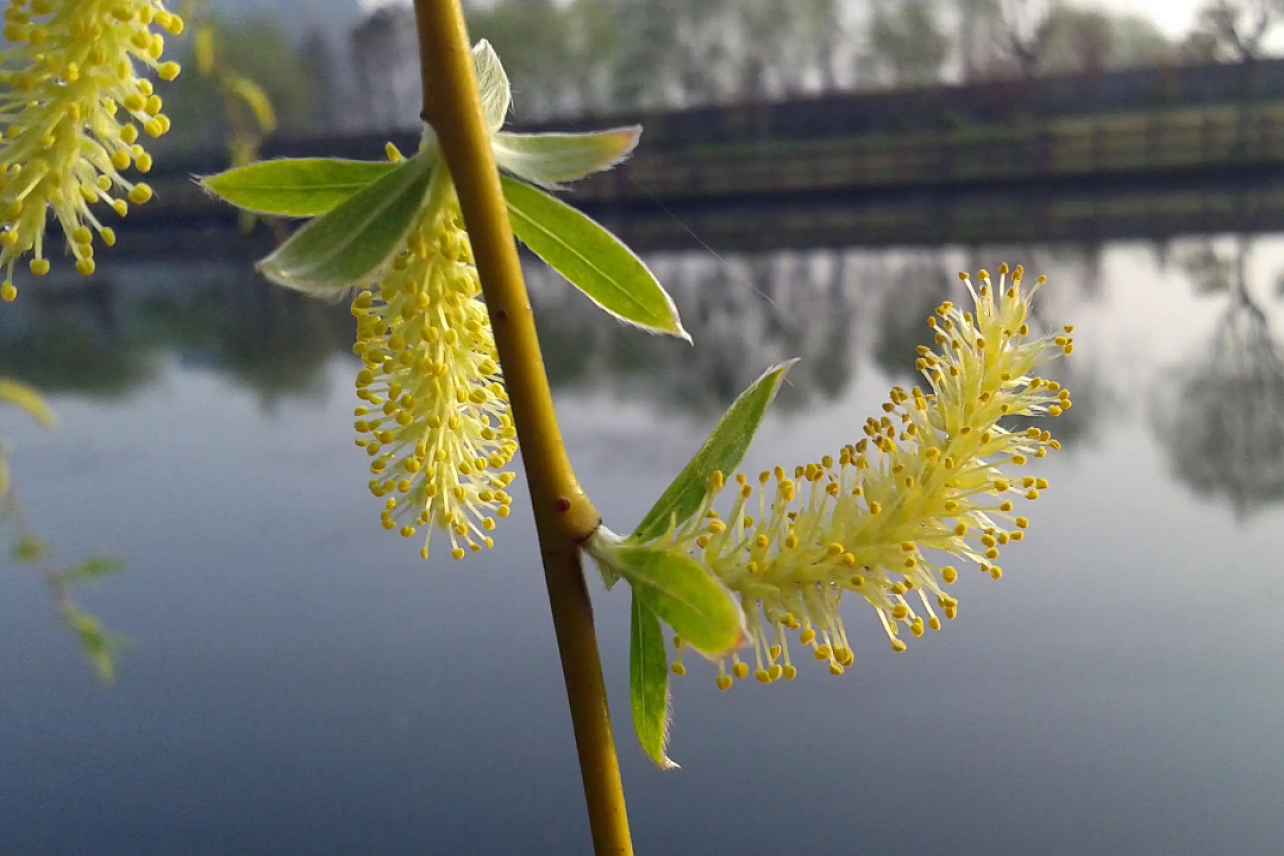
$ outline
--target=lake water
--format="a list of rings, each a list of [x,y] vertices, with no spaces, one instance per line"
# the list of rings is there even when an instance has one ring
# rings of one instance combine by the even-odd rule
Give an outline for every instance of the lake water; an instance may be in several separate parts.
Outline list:
[[[1030,510],[1031,535],[1005,552],[1003,581],[964,574],[959,619],[894,655],[873,613],[851,602],[845,612],[858,663],[839,679],[805,663],[796,682],[716,690],[713,669],[695,661],[674,687],[673,772],[656,771],[633,742],[627,707],[627,592],[591,584],[637,850],[641,854],[1237,854],[1278,854],[1284,832],[1284,328],[1284,235],[1244,243],[1228,238],[1081,247],[858,251],[720,260],[708,254],[652,259],[675,294],[696,348],[624,330],[539,272],[537,311],[565,434],[582,480],[614,530],[628,530],[686,461],[734,394],[774,361],[803,356],[748,456],[747,468],[806,462],[852,441],[894,383],[906,383],[926,312],[958,285],[953,272],[1017,260],[1051,277],[1039,312],[1048,323],[1076,323],[1077,352],[1060,373],[1077,403],[1058,426],[1066,448],[1040,464],[1052,487]],[[521,479],[494,550],[454,563],[442,548],[425,564],[413,546],[383,531],[365,486],[367,458],[353,447],[351,325],[343,311],[265,289],[237,262],[115,262],[103,256],[96,291],[30,287],[0,318],[0,370],[45,388],[62,424],[50,434],[8,409],[0,417],[26,513],[68,562],[95,550],[120,557],[126,572],[81,589],[82,603],[132,642],[113,687],[99,686],[30,569],[5,567],[0,592],[0,852],[8,856],[176,856],[180,854],[588,854],[587,824],[556,650]]]

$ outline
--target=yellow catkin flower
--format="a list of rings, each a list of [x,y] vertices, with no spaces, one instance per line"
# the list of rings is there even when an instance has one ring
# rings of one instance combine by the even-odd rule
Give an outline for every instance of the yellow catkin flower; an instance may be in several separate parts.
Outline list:
[[[96,231],[109,246],[113,239],[89,206],[103,201],[119,215],[150,198],[151,188],[121,177],[131,165],[146,173],[152,161],[138,141],[140,133],[160,137],[170,126],[149,76],[172,81],[180,71],[177,63],[162,60],[165,33],[180,34],[183,19],[167,11],[162,0],[10,0],[4,15],[4,38],[13,45],[4,51],[5,68],[0,73],[0,122],[4,130],[0,151],[0,262],[5,274],[0,296],[11,301],[16,295],[12,272],[18,259],[31,252],[30,268],[37,276],[49,270],[43,239],[48,209],[58,219],[77,270],[86,275],[94,271],[92,239]]]
[[[1006,417],[1057,414],[1071,405],[1067,391],[1033,374],[1039,365],[1073,349],[1068,334],[1029,338],[1029,304],[1040,283],[1024,287],[1019,266],[1009,280],[1005,264],[996,283],[982,270],[979,289],[961,273],[975,301],[975,315],[945,302],[928,323],[938,331],[938,351],[921,347],[918,365],[931,390],[894,388],[881,416],[866,421],[860,441],[788,475],[781,467],[754,480],[740,476],[729,487],[737,493],[730,513],[715,517],[709,506],[723,488],[721,476],[713,478],[702,511],[667,537],[678,549],[688,549],[741,598],[757,662],[754,674],[763,683],[795,676],[786,631],[799,630],[798,641],[835,675],[855,661],[838,608],[843,595],[850,592],[873,606],[895,651],[905,650],[907,639],[941,627],[936,609],[952,620],[959,604],[944,588],[957,579],[958,570],[937,560],[944,555],[975,564],[994,580],[1000,578],[999,547],[1022,538],[1028,521],[1013,512],[1013,499],[1033,499],[1048,485],[1042,478],[1016,478],[1005,471],[1059,446],[1049,433],[1033,427],[1017,431],[1003,427]],[[720,669],[719,686],[726,688],[741,671]]]
[[[496,519],[508,516],[512,497],[505,492],[514,475],[506,469],[518,448],[486,308],[480,298],[479,280],[456,200],[436,211],[425,209],[413,227],[405,247],[381,275],[377,285],[360,289],[351,305],[358,327],[355,349],[365,363],[357,378],[357,394],[365,403],[356,410],[357,443],[371,456],[371,493],[386,500],[382,525],[408,538],[426,526],[421,555],[426,559],[432,530],[438,526],[448,532],[455,558],[491,545]]]

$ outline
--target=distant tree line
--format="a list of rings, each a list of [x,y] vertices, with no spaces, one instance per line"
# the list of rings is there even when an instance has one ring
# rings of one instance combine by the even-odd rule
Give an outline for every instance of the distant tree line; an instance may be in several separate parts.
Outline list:
[[[839,90],[870,89],[1060,73],[1094,74],[1131,66],[1193,62],[1251,62],[1262,56],[1270,37],[1284,18],[1284,0],[1205,0],[1186,38],[1171,41],[1147,17],[1083,7],[1065,0],[471,0],[468,4],[471,33],[494,43],[514,82],[517,118],[527,122],[567,115],[782,98]],[[240,73],[257,81],[273,100],[282,134],[341,132],[413,125],[418,95],[413,39],[404,39],[409,8],[391,4],[373,13],[338,46],[316,32],[300,40],[271,18],[216,21],[223,55]],[[175,112],[173,145],[191,146],[218,134],[218,94],[195,75],[183,75],[171,100]]]

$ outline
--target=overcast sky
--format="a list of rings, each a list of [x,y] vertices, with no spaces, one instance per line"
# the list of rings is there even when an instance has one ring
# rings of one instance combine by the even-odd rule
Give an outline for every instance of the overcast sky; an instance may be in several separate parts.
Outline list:
[[[1083,3],[1078,5],[1093,5],[1113,11],[1122,12],[1126,11],[1144,15],[1152,19],[1167,36],[1174,37],[1183,34],[1189,30],[1199,0],[1098,0],[1093,3]]]

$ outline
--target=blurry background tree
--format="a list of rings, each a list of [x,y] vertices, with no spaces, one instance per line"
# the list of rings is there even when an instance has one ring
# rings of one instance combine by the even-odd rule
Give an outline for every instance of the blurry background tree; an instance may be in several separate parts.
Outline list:
[[[939,80],[941,69],[949,52],[950,42],[938,16],[937,7],[933,0],[886,0],[876,5],[869,29],[866,51],[872,69],[879,80],[898,86],[927,84]]]
[[[195,148],[214,140],[225,140],[235,163],[248,151],[256,152],[261,136],[278,128],[285,132],[299,134],[317,129],[322,80],[311,79],[308,66],[317,64],[316,56],[300,50],[276,19],[266,17],[232,21],[220,18],[200,2],[192,20],[193,38],[180,42],[184,72],[171,86],[165,106],[173,121],[174,132],[163,139],[173,148]]]
[[[1110,15],[1095,9],[1060,6],[1053,11],[1047,22],[1047,37],[1041,68],[1046,73],[1091,73],[1167,61],[1172,55],[1173,48],[1160,30],[1149,19],[1129,14]]]
[[[470,31],[495,43],[514,79],[522,82],[514,101],[515,121],[531,123],[583,115],[798,97],[823,92],[1068,73],[1091,74],[1135,66],[1173,62],[1240,62],[1264,55],[1284,18],[1284,0],[1205,0],[1187,36],[1170,39],[1148,18],[1082,0],[469,0]],[[405,0],[370,0],[336,26],[318,15],[269,14],[273,7],[221,0],[203,0],[217,67],[257,84],[274,110],[281,136],[413,129],[418,112],[419,86],[409,5]],[[180,76],[170,97],[175,131],[160,142],[189,149],[223,132],[225,91],[214,78],[190,73]],[[194,40],[187,39],[187,62],[195,67]]]
[[[1052,23],[1054,17],[1061,7],[1061,0],[996,0],[999,15],[1002,22],[1008,51],[1023,75],[1033,77],[1039,70],[1052,35]]]
[[[1262,56],[1264,40],[1284,18],[1284,0],[1207,0],[1197,12],[1194,27],[1186,42],[1185,53],[1192,61],[1249,62]]]

